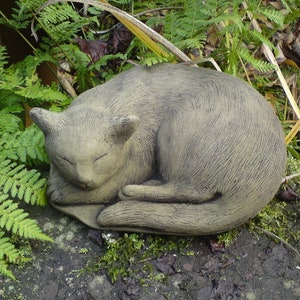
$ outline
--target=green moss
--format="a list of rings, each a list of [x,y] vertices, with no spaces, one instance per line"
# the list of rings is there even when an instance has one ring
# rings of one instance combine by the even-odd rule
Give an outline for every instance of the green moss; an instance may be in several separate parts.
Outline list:
[[[87,266],[79,271],[79,274],[88,271],[94,272],[100,270],[105,270],[108,274],[112,282],[116,282],[121,277],[126,277],[130,276],[135,277],[135,274],[140,274],[139,279],[144,286],[150,280],[156,280],[160,282],[166,280],[165,275],[158,273],[151,262],[154,259],[161,256],[167,252],[176,251],[187,255],[191,255],[187,249],[192,239],[167,236],[154,236],[134,233],[130,234],[125,233],[123,236],[116,238],[109,234],[104,234],[103,236],[105,240],[106,248],[106,252],[101,256],[97,262],[89,262]]]
[[[279,201],[274,199],[270,204],[265,207],[253,220],[248,223],[249,231],[255,231],[258,227],[277,236],[281,239],[286,242],[290,242],[294,243],[300,240],[300,231],[299,227],[295,226],[298,215],[286,202]],[[294,204],[299,207],[299,202]]]
[[[262,233],[260,229],[262,229],[266,232],[271,233],[269,236],[277,242],[281,239],[287,243],[291,243],[296,244],[300,239],[300,229],[298,224],[297,226],[297,220],[299,216],[300,209],[299,202],[296,202],[291,204],[275,199],[274,199],[254,218],[245,225],[251,232],[255,232],[260,235]],[[234,242],[237,238],[239,233],[239,229],[233,229],[217,236],[219,242],[225,244],[225,246],[228,246]],[[276,240],[275,236],[279,237]]]
[[[225,246],[229,246],[231,244],[237,239],[239,232],[239,230],[237,229],[233,229],[228,231],[217,235],[217,238],[220,243],[224,243]]]

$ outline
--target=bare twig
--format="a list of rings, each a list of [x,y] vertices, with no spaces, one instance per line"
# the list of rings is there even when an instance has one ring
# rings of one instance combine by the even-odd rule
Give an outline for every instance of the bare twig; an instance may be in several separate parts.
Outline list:
[[[212,58],[208,57],[210,58],[201,58],[196,60],[192,60],[187,62],[183,62],[180,64],[189,65],[195,65],[200,63],[209,62],[214,66],[217,71],[222,72],[221,68],[219,66],[216,61]]]
[[[296,173],[298,174],[293,174],[285,177],[282,179],[282,183],[284,183],[295,178],[300,177],[300,173]]]
[[[267,235],[273,238],[277,239],[289,249],[295,254],[297,259],[300,261],[300,254],[298,250],[292,246],[287,242],[275,234],[260,227],[255,225],[254,228],[255,228],[261,231]]]

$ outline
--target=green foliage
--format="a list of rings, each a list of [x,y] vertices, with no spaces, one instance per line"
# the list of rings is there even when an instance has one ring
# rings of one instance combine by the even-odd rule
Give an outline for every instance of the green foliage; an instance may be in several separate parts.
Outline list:
[[[167,7],[176,7],[176,9],[167,12],[164,18],[160,16],[154,17],[147,21],[147,24],[161,28],[161,34],[175,45],[186,53],[192,53],[198,51],[200,59],[205,56],[205,48],[208,44],[212,50],[211,56],[217,61],[224,71],[232,74],[237,75],[243,71],[242,65],[249,64],[261,72],[266,72],[274,70],[274,67],[269,63],[256,56],[256,50],[264,43],[276,50],[270,39],[275,31],[284,28],[285,16],[280,10],[274,8],[270,5],[266,6],[260,1],[243,1],[247,4],[247,8],[243,8],[241,0],[230,1],[226,0],[217,1],[211,0],[205,1],[205,5],[199,5],[199,1],[194,0],[182,3],[182,1],[168,1],[163,4]],[[142,46],[139,41],[134,41],[132,48],[138,47],[140,52],[138,55],[144,64],[152,64],[160,61],[152,54],[149,54]],[[268,24],[268,28],[262,27],[262,33],[252,29],[251,23],[252,17],[264,24],[267,19]],[[287,7],[295,7],[294,1],[286,1]],[[253,52],[253,45],[256,45]]]
[[[44,165],[48,163],[48,159],[44,147],[44,137],[41,131],[35,126],[31,126],[22,131],[16,129],[14,133],[7,131],[1,135],[0,143],[0,147],[1,155],[10,159],[14,161],[28,165],[32,165],[39,166]],[[0,130],[1,128],[1,120],[0,122]],[[13,115],[11,118],[13,119]]]
[[[281,239],[286,242],[298,242],[300,238],[300,230],[293,228],[297,218],[297,214],[288,207],[286,202],[282,202],[274,200],[268,205],[248,224],[251,231],[255,231],[257,226],[262,229],[273,234]]]
[[[12,200],[6,199],[7,195],[2,195],[0,202],[1,203],[0,208],[1,217],[0,222],[0,228],[4,230],[4,229],[27,239],[37,239],[47,241],[53,241],[48,236],[42,233],[35,220],[28,218],[28,214],[22,209],[18,208],[18,204]],[[14,260],[10,262],[15,262]]]
[[[39,25],[47,32],[50,37],[52,42],[61,43],[66,41],[75,37],[78,31],[82,29],[85,26],[89,25],[94,22],[99,23],[96,17],[87,18],[82,16],[67,3],[60,3],[53,5],[47,7],[41,11],[39,21]]]
[[[188,254],[186,250],[190,243],[191,239],[157,235],[153,236],[149,235],[139,234],[131,233],[133,234],[125,234],[121,237],[115,238],[110,234],[103,234],[103,235],[107,249],[105,253],[100,257],[98,263],[93,263],[79,271],[81,273],[87,271],[98,271],[99,269],[107,271],[113,283],[121,277],[125,277],[130,276],[142,271],[142,269],[149,265],[142,263],[141,268],[136,269],[140,262],[144,262],[161,256],[167,252],[175,251]],[[131,268],[134,264],[135,269]]]
[[[3,103],[7,106],[12,104],[20,110],[24,110],[24,103],[31,105],[48,105],[59,104],[63,106],[70,104],[70,98],[58,91],[58,87],[54,85],[50,87],[42,85],[40,80],[37,75],[37,67],[43,62],[51,60],[46,54],[37,59],[33,56],[28,56],[21,62],[6,69],[2,75],[1,73],[0,86],[0,100],[4,102],[0,103],[0,107],[3,106]]]
[[[2,67],[0,75],[0,273],[7,276],[14,278],[13,274],[8,268],[9,263],[19,263],[27,260],[17,248],[11,238],[12,235],[16,235],[23,239],[36,239],[44,241],[51,241],[51,238],[44,234],[38,226],[37,222],[29,217],[29,214],[19,207],[20,202],[26,203],[32,205],[46,205],[45,191],[46,185],[46,180],[36,168],[47,166],[48,162],[47,156],[44,147],[44,139],[42,134],[38,128],[33,125],[24,129],[25,109],[28,104],[36,105],[42,103],[48,104],[49,99],[54,103],[66,103],[68,98],[64,95],[49,87],[42,86],[36,75],[36,67],[39,65],[33,57],[28,57],[21,63],[5,68],[7,64],[7,55],[4,47],[0,47],[0,59]]]
[[[265,61],[259,60],[261,59],[257,59],[245,48],[241,48],[237,50],[238,55],[245,61],[249,63],[260,72],[266,72],[275,70],[275,66]]]
[[[98,267],[107,270],[110,276],[112,281],[114,282],[121,276],[125,277],[128,273],[128,265],[133,262],[137,253],[140,251],[144,244],[144,242],[138,234],[124,234],[124,237],[116,239],[110,238],[106,239],[107,250],[105,254],[100,258]]]
[[[19,164],[7,159],[0,162],[0,187],[4,195],[10,194],[13,198],[17,197],[18,199],[23,200],[27,203],[34,205],[35,204],[42,205],[46,205],[45,192],[45,187],[46,179],[44,178],[40,179],[40,173],[34,169],[28,170],[25,165]]]
[[[0,110],[0,132],[3,132],[12,133],[16,131],[20,128],[21,124],[21,119],[14,115],[9,112],[10,111],[4,110]]]

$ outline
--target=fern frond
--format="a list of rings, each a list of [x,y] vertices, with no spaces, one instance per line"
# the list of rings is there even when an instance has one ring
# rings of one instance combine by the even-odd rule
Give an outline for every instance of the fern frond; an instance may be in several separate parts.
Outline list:
[[[151,54],[144,57],[143,62],[144,65],[149,66],[156,65],[154,64],[166,62],[166,59],[161,57],[159,57],[153,54],[151,56]]]
[[[29,10],[32,11],[36,10],[38,8],[43,4],[46,2],[43,0],[20,0],[15,2],[18,2],[19,6],[24,7]]]
[[[7,50],[5,46],[0,45],[0,75],[3,71],[4,66],[8,63],[8,57]]]
[[[18,115],[24,111],[24,109],[23,98],[14,94],[11,90],[6,90],[1,88],[1,80],[0,82],[0,108],[1,110],[11,114],[12,115]]]
[[[44,143],[44,137],[42,133],[34,124],[23,131],[18,131],[14,133],[5,133],[0,136],[0,150],[1,156],[16,161],[29,165],[39,166],[48,163],[48,158],[45,150]],[[0,123],[1,126],[1,120]]]
[[[0,189],[6,194],[10,193],[12,197],[17,197],[18,195],[19,199],[23,199],[26,203],[42,205],[46,205],[46,195],[45,191],[46,187],[46,178],[40,178],[40,173],[34,169],[30,170],[26,169],[25,165],[19,165],[12,161],[8,159],[0,162]]]
[[[20,70],[16,70],[11,68],[9,68],[4,70],[6,71],[1,74],[0,87],[1,90],[5,90],[12,91],[17,87],[23,86],[22,85],[24,81],[22,77],[20,75]]]
[[[11,27],[15,30],[18,31],[16,30],[27,28],[31,21],[33,17],[32,11],[34,11],[44,3],[44,0],[21,0],[19,1],[14,1],[14,7],[12,7],[12,13],[10,19],[4,18],[0,18],[0,23],[7,25]]]
[[[183,40],[176,43],[176,46],[181,49],[203,49],[204,45],[205,45],[206,35],[202,34],[204,35],[196,35],[195,37],[191,38],[187,38]]]
[[[0,259],[0,274],[1,274],[14,280],[16,279],[12,272],[8,268],[8,264],[4,259]],[[1,239],[0,242],[1,244]]]
[[[278,25],[282,28],[284,25],[284,16],[281,12],[281,11],[273,9],[267,8],[260,6],[258,9],[259,12],[270,20],[274,22],[274,23]]]
[[[35,220],[28,218],[28,213],[24,212],[24,210],[19,208],[18,207],[17,203],[14,203],[13,200],[7,199],[1,202],[0,198],[0,227],[7,230],[17,234],[22,237],[32,239],[36,239],[46,241],[53,241],[51,238],[44,234],[38,226]],[[6,196],[5,194],[1,196]],[[6,197],[1,197],[4,198]]]
[[[7,262],[12,263],[16,263],[19,261],[20,257],[19,251],[16,249],[15,245],[11,243],[9,238],[4,236],[4,232],[0,230],[0,265],[1,263],[1,261],[5,260]],[[1,211],[1,207],[0,205],[0,209]],[[1,270],[1,266],[0,267]]]
[[[59,3],[44,8],[40,13],[39,21],[42,27],[49,35],[53,41],[57,42],[63,42],[70,39],[70,38],[74,38],[75,34],[84,26],[88,25],[92,22],[98,23],[97,16],[83,18],[82,16],[67,3]]]
[[[257,59],[253,56],[251,54],[246,48],[242,47],[241,46],[238,50],[237,48],[237,52],[240,56],[242,58],[247,62],[249,63],[255,68],[261,72],[266,72],[273,71],[275,67],[271,64],[265,61],[264,61]]]
[[[12,133],[18,131],[20,128],[22,124],[22,120],[18,117],[8,112],[8,109],[4,110],[0,110],[0,133],[3,132],[8,132]]]
[[[16,94],[23,97],[27,99],[30,99],[39,100],[43,102],[48,101],[46,102],[50,101],[53,103],[66,102],[70,103],[70,98],[64,94],[57,90],[52,89],[51,87],[42,85],[36,74],[31,77],[26,77],[24,84],[24,87],[15,90],[15,94]]]
[[[286,0],[281,0],[281,2],[287,11],[290,12],[292,11],[290,5],[293,5],[295,3],[291,3],[288,1],[289,2],[288,4]]]
[[[37,50],[37,57],[28,55],[22,62],[20,62],[8,68],[1,74],[0,87],[0,109],[9,101],[15,104],[24,103],[34,106],[40,105],[45,102],[47,103],[59,104],[64,106],[70,104],[71,100],[67,95],[59,91],[56,85],[48,86],[42,85],[36,71],[37,67],[44,62],[54,61],[49,53],[45,54],[41,54]]]
[[[267,45],[272,49],[275,51],[277,51],[276,47],[274,45],[265,35],[260,32],[256,30],[249,30],[249,32],[248,33],[255,39]]]

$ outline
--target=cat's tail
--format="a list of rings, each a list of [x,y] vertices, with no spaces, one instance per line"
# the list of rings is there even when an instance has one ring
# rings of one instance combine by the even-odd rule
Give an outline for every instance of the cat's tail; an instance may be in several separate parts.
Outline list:
[[[97,222],[101,228],[110,229],[118,231],[124,231],[143,232],[164,234],[187,235],[208,235],[223,232],[238,226],[246,222],[258,213],[256,205],[236,205],[236,201],[225,201],[225,205],[222,205],[222,198],[218,201],[209,203],[197,204],[182,204],[158,203],[139,201],[122,201],[106,208],[98,215]]]

